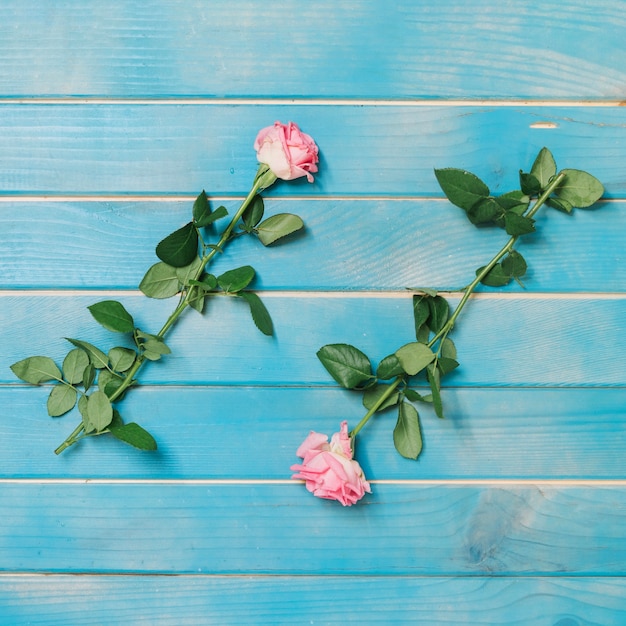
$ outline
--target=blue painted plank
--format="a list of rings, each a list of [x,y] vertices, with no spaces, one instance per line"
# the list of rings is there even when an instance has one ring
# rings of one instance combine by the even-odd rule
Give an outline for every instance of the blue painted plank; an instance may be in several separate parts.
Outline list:
[[[355,507],[342,507],[339,503],[312,497],[301,484],[100,484],[87,482],[79,484],[0,483],[0,494],[3,510],[0,520],[0,569],[5,572],[100,573],[316,574],[421,575],[536,575],[556,573],[575,575],[623,575],[626,556],[626,490],[623,486],[511,485],[375,485],[375,493]]]
[[[52,452],[78,424],[77,413],[58,420],[47,417],[45,403],[49,388],[0,388],[0,406],[4,407],[0,427],[0,478],[59,478],[188,479],[289,479],[291,465],[298,461],[295,451],[311,429],[330,435],[338,429],[340,419],[347,419],[352,427],[364,414],[360,395],[336,389],[242,387],[214,388],[138,388],[119,405],[123,416],[146,427],[157,439],[159,450],[155,453],[142,453],[108,437],[87,440],[57,458]],[[393,448],[392,433],[397,418],[393,410],[373,419],[358,438],[357,458],[369,480],[490,479],[622,479],[626,474],[626,431],[624,427],[624,390],[620,389],[445,389],[446,420],[438,420],[430,408],[420,407],[424,448],[418,462],[401,458]]]
[[[621,98],[626,77],[623,65],[623,7],[618,0],[601,0],[591,5],[583,0],[569,1],[565,11],[559,2],[547,0],[538,7],[518,0],[484,0],[479,7],[457,0],[423,2],[355,0],[340,3],[324,0],[305,6],[296,0],[271,3],[261,11],[253,0],[192,1],[150,0],[139,6],[116,0],[100,7],[74,0],[67,0],[42,7],[38,0],[22,0],[18,5],[4,0],[0,5],[0,92],[7,95],[183,96],[187,95],[291,97],[478,97]]]
[[[622,578],[555,577],[537,578],[472,578],[344,576],[311,577],[197,576],[158,577],[150,576],[9,576],[0,576],[0,623],[7,626],[18,624],[80,626],[112,626],[150,623],[154,625],[241,624],[353,624],[426,624],[438,626],[456,626],[474,624],[506,624],[510,626],[587,626],[595,624],[622,626],[626,618],[626,581]]]
[[[442,289],[458,289],[473,278],[473,269],[486,264],[508,239],[501,229],[477,229],[468,222],[463,211],[444,200],[315,200],[271,199],[266,203],[266,215],[292,211],[305,219],[306,233],[287,243],[264,249],[255,238],[239,238],[213,265],[215,273],[250,263],[257,271],[256,288],[263,289],[349,290],[400,289],[411,286],[430,286]],[[5,288],[136,288],[147,269],[156,261],[155,243],[190,219],[192,198],[186,201],[30,202],[0,202],[0,285]],[[623,260],[623,235],[626,231],[626,213],[622,202],[601,202],[597,210],[579,211],[569,216],[547,208],[537,216],[537,233],[524,238],[518,245],[530,266],[524,281],[528,292],[623,292],[626,288],[626,264]],[[232,214],[239,204],[233,200],[224,203]],[[521,291],[515,281],[506,290]],[[46,263],[41,263],[42,249],[46,255]]]
[[[390,106],[206,105],[124,104],[20,105],[0,104],[0,188],[4,194],[45,193],[56,194],[197,193],[203,188],[214,194],[246,195],[257,167],[252,145],[258,130],[277,120],[294,120],[319,143],[321,151],[320,173],[314,185],[303,181],[278,185],[271,195],[442,196],[432,168],[457,167],[475,172],[498,194],[519,186],[518,169],[528,169],[542,146],[550,146],[560,168],[570,167],[590,171],[604,182],[608,197],[623,197],[626,193],[622,164],[626,159],[626,107],[604,107]],[[557,128],[532,128],[533,124],[549,121]]]
[[[277,329],[274,337],[263,336],[254,326],[246,303],[239,299],[216,297],[208,304],[206,317],[190,309],[165,338],[173,353],[159,362],[147,363],[140,376],[142,384],[208,384],[335,385],[315,356],[321,346],[332,343],[353,343],[376,363],[406,343],[415,341],[411,297],[408,293],[385,295],[342,294],[339,298],[332,295],[261,293]],[[626,352],[626,335],[622,332],[626,313],[626,298],[587,294],[560,297],[512,295],[474,298],[462,313],[452,336],[457,346],[461,366],[443,380],[449,386],[624,386],[626,378],[620,355]],[[0,383],[17,382],[8,366],[35,353],[50,356],[60,363],[71,345],[62,338],[69,336],[92,342],[106,352],[125,341],[124,336],[109,333],[97,324],[85,307],[116,295],[81,295],[71,292],[65,295],[7,295],[0,297],[0,324],[4,346],[0,358]],[[144,332],[157,333],[175,306],[174,301],[150,300],[141,294],[119,297]]]

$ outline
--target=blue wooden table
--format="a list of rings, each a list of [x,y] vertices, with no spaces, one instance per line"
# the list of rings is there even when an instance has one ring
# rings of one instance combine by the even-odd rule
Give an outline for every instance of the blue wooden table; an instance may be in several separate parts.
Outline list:
[[[0,624],[328,624],[359,623],[591,625],[626,624],[626,259],[624,255],[626,179],[626,20],[623,2],[485,0],[480,3],[446,0],[280,2],[151,0],[0,2]],[[52,451],[75,427],[71,417],[49,418],[45,409],[48,385],[35,388],[17,381],[8,366],[33,353],[63,359],[68,335],[105,345],[110,339],[85,307],[104,298],[119,299],[147,327],[157,328],[171,310],[171,301],[147,300],[137,289],[159,239],[186,222],[195,196],[205,188],[215,203],[234,209],[248,191],[257,166],[252,144],[258,129],[292,119],[320,145],[320,171],[314,183],[276,184],[266,195],[267,212],[297,212],[307,230],[287,245],[264,249],[252,240],[237,241],[216,263],[216,271],[250,263],[259,272],[254,285],[275,320],[272,339],[256,331],[244,306],[222,299],[211,304],[210,316],[186,315],[167,339],[173,355],[142,370],[141,385],[124,400],[124,414],[148,428],[158,441],[158,453],[138,452],[112,439],[87,440],[57,457]],[[397,456],[391,439],[394,417],[377,417],[359,439],[358,456],[374,492],[353,508],[314,498],[290,476],[296,449],[310,429],[332,434],[342,418],[353,424],[363,413],[359,398],[337,387],[315,354],[324,343],[348,342],[379,359],[413,338],[410,286],[457,292],[504,243],[502,232],[475,230],[441,193],[432,168],[456,167],[474,171],[498,194],[516,186],[519,167],[528,169],[541,146],[549,146],[559,166],[586,169],[603,181],[607,193],[592,211],[539,213],[538,234],[519,243],[530,267],[525,288],[481,289],[468,305],[454,334],[462,366],[445,381],[446,420],[423,413],[424,451],[417,463]]]

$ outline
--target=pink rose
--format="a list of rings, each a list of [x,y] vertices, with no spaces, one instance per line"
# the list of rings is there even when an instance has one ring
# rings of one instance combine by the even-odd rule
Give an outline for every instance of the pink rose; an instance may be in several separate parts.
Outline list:
[[[314,141],[309,135],[302,133],[295,123],[290,122],[286,125],[277,121],[273,126],[266,127],[259,132],[254,143],[254,148],[257,152],[257,158],[260,163],[267,164],[276,177],[285,180],[290,180],[306,176],[309,182],[313,182],[312,172],[317,172],[318,154],[318,148]]]
[[[297,472],[291,478],[305,480],[307,489],[318,497],[337,500],[345,506],[353,505],[364,496],[365,492],[371,493],[371,489],[358,462],[353,459],[351,441],[348,435],[347,422],[343,421],[339,432],[333,435],[329,444],[327,435],[322,434],[312,431],[298,449],[296,454],[303,459],[302,465],[293,465],[290,469]]]

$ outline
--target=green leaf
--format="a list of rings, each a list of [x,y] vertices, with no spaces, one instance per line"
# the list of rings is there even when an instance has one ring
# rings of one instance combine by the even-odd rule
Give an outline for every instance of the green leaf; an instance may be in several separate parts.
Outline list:
[[[535,231],[534,219],[516,214],[514,211],[507,211],[504,216],[505,229],[507,233],[512,236],[518,236],[530,233]]]
[[[420,429],[419,416],[417,411],[410,403],[402,402],[399,407],[397,422],[393,432],[393,437],[395,448],[403,457],[411,459],[417,459],[422,450],[422,439]]]
[[[502,208],[495,198],[491,197],[487,197],[479,200],[467,211],[467,215],[470,221],[475,225],[487,223],[494,221],[499,216],[500,216],[503,210]]]
[[[152,451],[157,450],[157,443],[150,433],[134,422],[129,423],[121,426],[110,426],[109,431],[113,436],[119,440],[131,445],[136,448],[141,450]]]
[[[440,357],[437,361],[437,367],[439,371],[441,376],[443,376],[449,373],[458,367],[460,365],[456,359],[447,357]]]
[[[156,247],[156,254],[162,261],[174,267],[183,267],[189,265],[197,255],[198,251],[198,236],[196,228],[192,221],[181,228],[164,238]]]
[[[531,198],[520,190],[515,191],[509,192],[501,195],[496,198],[497,203],[506,211],[513,211],[519,214],[523,214],[528,207]]]
[[[123,380],[124,379],[120,376],[107,370],[103,370],[100,374],[98,378],[98,386],[99,390],[106,393],[106,389],[109,384],[113,383],[110,389],[114,389],[120,386]]]
[[[217,279],[214,275],[210,274],[204,274],[199,281],[191,279],[188,284],[200,287],[204,291],[210,291],[214,289],[217,285]]]
[[[584,208],[591,206],[600,199],[604,192],[604,188],[601,182],[589,173],[580,170],[572,169],[565,169],[560,172],[566,175],[564,181],[555,189],[555,193],[560,199],[570,203],[573,207]]]
[[[82,417],[83,425],[86,433],[89,433],[95,430],[95,426],[90,423],[87,411],[88,401],[88,396],[84,395],[81,395],[78,400],[77,406],[80,413]]]
[[[264,213],[264,202],[262,196],[256,195],[244,212],[242,218],[246,232],[250,232],[258,225],[262,218]]]
[[[88,398],[87,409],[87,413],[90,424],[99,432],[104,430],[111,423],[113,416],[113,409],[110,401],[106,394],[102,391],[96,390]]]
[[[143,350],[142,355],[149,360],[154,361],[159,360],[162,355],[170,354],[171,350],[160,337],[139,331],[138,330],[137,335],[142,341],[141,346]]]
[[[248,286],[255,276],[255,270],[250,266],[244,266],[225,272],[216,278],[221,289],[228,293],[236,293]]]
[[[430,313],[430,308],[428,303],[429,297],[425,295],[415,294],[412,299],[415,331],[417,335],[421,328],[428,320]]]
[[[457,351],[454,342],[449,338],[447,337],[442,341],[441,346],[440,353],[442,357],[456,359],[457,355]]]
[[[202,264],[202,259],[197,255],[194,260],[188,265],[180,268],[175,268],[176,275],[179,282],[184,286],[188,286],[193,278],[199,271]]]
[[[131,349],[122,347],[115,347],[109,350],[108,356],[110,363],[112,369],[118,372],[126,372],[134,363],[137,355],[135,351]]]
[[[400,362],[405,372],[410,375],[414,375],[420,372],[430,363],[434,360],[435,355],[427,345],[417,342],[413,342],[405,345],[398,349],[395,353]]]
[[[434,410],[438,418],[443,419],[444,417],[443,412],[443,408],[440,391],[440,371],[435,367],[431,366],[427,368],[427,379],[431,389]]]
[[[43,382],[62,379],[62,373],[51,358],[44,356],[33,356],[17,362],[9,367],[18,378],[28,383],[37,385]]]
[[[113,300],[106,300],[87,307],[95,319],[106,329],[115,332],[125,333],[134,331],[134,321],[132,317],[120,302]]]
[[[81,349],[76,348],[71,350],[64,359],[62,367],[64,380],[72,384],[78,384],[83,382],[83,377],[85,370],[90,364],[88,355]]]
[[[85,368],[83,374],[82,381],[85,391],[88,391],[95,379],[96,370],[93,364],[90,362]]]
[[[542,190],[546,188],[556,174],[557,169],[554,157],[548,149],[544,147],[540,151],[533,164],[530,173],[537,179]]]
[[[501,263],[503,272],[514,278],[519,278],[525,275],[527,269],[527,265],[525,260],[521,254],[515,250],[511,250],[507,256]]]
[[[85,351],[89,355],[91,363],[93,364],[96,369],[101,369],[108,366],[108,359],[106,355],[96,347],[85,341],[68,338],[66,338],[69,342]]]
[[[274,215],[264,221],[257,226],[256,231],[260,241],[263,245],[267,246],[286,236],[298,231],[304,227],[304,223],[299,216],[286,213]]]
[[[404,374],[404,371],[398,357],[394,354],[392,354],[387,356],[379,363],[376,374],[377,377],[382,380],[386,380]]]
[[[537,177],[529,173],[525,173],[520,170],[519,177],[520,175],[520,181],[521,189],[523,193],[529,196],[533,196],[538,195],[541,191],[541,185]]]
[[[175,295],[180,291],[178,278],[176,268],[162,262],[158,262],[149,268],[141,282],[138,288],[148,297],[158,299],[163,299],[171,297]]]
[[[423,396],[414,390],[407,388],[404,392],[406,398],[412,402],[428,402],[428,403],[432,402],[432,395]]]
[[[488,286],[497,287],[505,286],[512,280],[512,276],[503,270],[502,266],[499,262],[490,270],[488,274],[481,279],[482,283]],[[476,270],[476,275],[480,274],[484,270],[484,266]]]
[[[373,377],[372,373],[371,364],[368,357],[362,352],[356,348],[348,344],[329,344],[318,350],[317,355],[321,362],[334,379],[345,388],[352,389],[371,381]]]
[[[74,408],[77,400],[77,392],[75,388],[64,384],[54,386],[47,400],[47,410],[50,417],[57,417],[62,415]]]
[[[383,384],[379,385],[376,385],[365,390],[362,401],[364,407],[368,410],[372,409],[384,394],[388,392],[390,386]],[[379,412],[396,405],[398,403],[400,396],[399,392],[396,391],[391,394],[376,411]]]
[[[489,196],[489,189],[483,181],[473,174],[464,170],[453,168],[446,168],[442,169],[435,169],[435,175],[440,186],[450,202],[463,209],[468,212],[479,200]]]
[[[207,215],[201,220],[196,222],[196,226],[199,228],[202,227],[206,227],[210,225],[216,221],[225,217],[229,214],[225,206],[219,206],[216,210],[212,212]]]
[[[258,329],[265,335],[270,336],[273,334],[273,326],[271,317],[268,311],[262,301],[256,293],[247,291],[239,292],[238,295],[248,302],[253,320]]]
[[[441,296],[437,296],[428,300],[429,309],[429,313],[428,325],[432,332],[436,334],[443,328],[449,317],[449,305],[445,298]]]
[[[562,212],[570,214],[574,208],[572,204],[564,200],[555,197],[551,197],[546,200],[546,204],[551,207],[556,209]]]

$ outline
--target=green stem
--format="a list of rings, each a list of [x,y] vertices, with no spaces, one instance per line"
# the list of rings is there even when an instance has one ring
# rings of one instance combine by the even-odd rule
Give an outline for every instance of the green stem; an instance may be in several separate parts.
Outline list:
[[[441,330],[433,338],[427,345],[431,348],[441,337],[445,337],[452,329],[459,315],[473,292],[483,279],[503,257],[511,251],[520,236],[518,235],[512,237],[482,270],[478,273],[476,277],[468,286],[463,289],[464,293],[454,312]],[[561,183],[566,175],[560,172],[547,187],[543,193],[539,196],[535,204],[525,216],[531,219],[543,205],[557,186]]]
[[[266,165],[262,164],[259,168],[252,187],[248,194],[222,234],[217,244],[202,259],[202,263],[192,279],[197,281],[206,267],[217,253],[222,250],[231,237],[232,231],[258,192],[273,183],[277,179],[271,173]],[[193,299],[192,294],[196,293],[196,288],[192,287],[187,290],[184,296],[164,324],[156,336],[162,338],[174,324]],[[146,360],[140,355],[131,368],[126,372],[122,383],[109,398],[112,403],[123,394],[125,390],[135,382],[134,377]],[[82,421],[58,448],[54,451],[57,455],[78,441],[84,431],[84,425]]]
[[[375,413],[392,394],[403,379],[402,377],[398,377],[395,381],[388,385],[387,389],[364,416],[349,434],[351,438],[355,437],[358,433]]]

